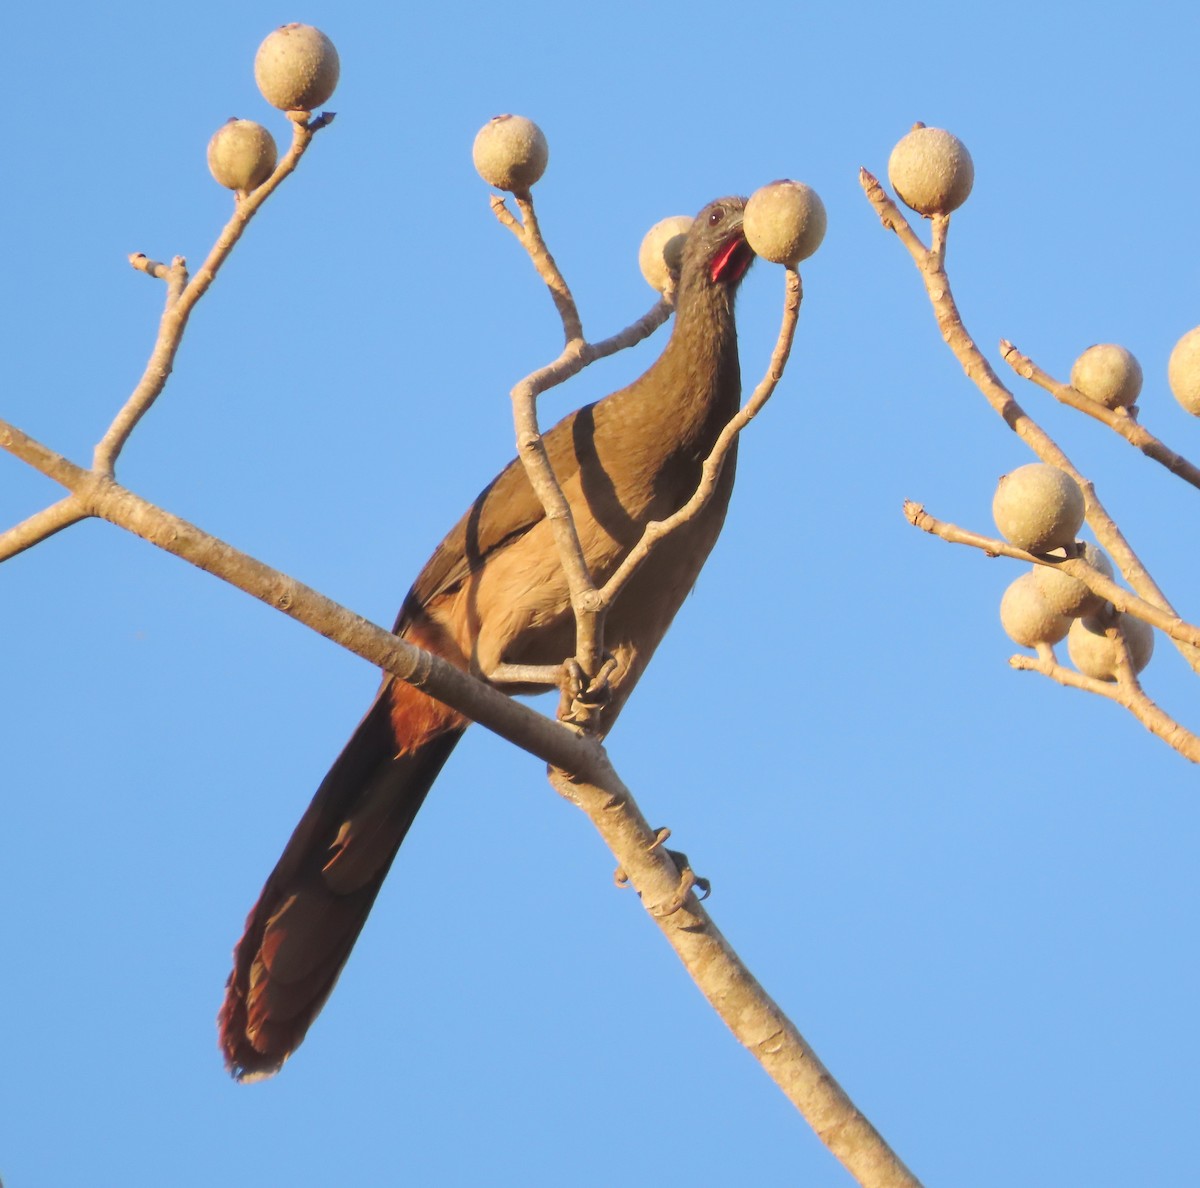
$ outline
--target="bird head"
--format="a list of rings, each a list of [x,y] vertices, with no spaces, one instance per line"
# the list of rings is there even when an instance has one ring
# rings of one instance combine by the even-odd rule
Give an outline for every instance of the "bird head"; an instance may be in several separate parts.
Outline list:
[[[754,259],[754,253],[746,241],[743,228],[744,197],[726,197],[711,202],[700,211],[688,232],[682,255],[679,289],[680,297],[692,286],[724,288],[731,293],[735,291]]]

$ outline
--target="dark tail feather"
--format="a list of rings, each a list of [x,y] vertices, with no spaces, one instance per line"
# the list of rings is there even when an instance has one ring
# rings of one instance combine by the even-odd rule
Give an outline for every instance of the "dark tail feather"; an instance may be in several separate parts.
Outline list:
[[[234,950],[234,963],[218,1019],[221,1045],[229,1071],[241,1081],[273,1075],[298,1046],[328,997],[365,922],[394,857],[426,795],[466,726],[461,716],[401,682],[385,685],[316,793],[248,917],[244,934]]]

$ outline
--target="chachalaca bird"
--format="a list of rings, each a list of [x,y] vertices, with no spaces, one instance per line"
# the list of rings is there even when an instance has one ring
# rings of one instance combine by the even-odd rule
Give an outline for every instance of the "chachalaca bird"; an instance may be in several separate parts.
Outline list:
[[[433,782],[468,724],[463,715],[403,682],[386,675],[370,707],[314,796],[247,919],[219,1016],[220,1041],[229,1070],[241,1080],[275,1073],[299,1044],[333,988],[401,843]],[[571,507],[587,565],[598,585],[607,580],[640,537],[646,524],[673,514],[696,491],[703,461],[740,404],[740,375],[734,314],[735,294],[754,256],[742,233],[743,199],[726,197],[703,208],[688,233],[680,267],[673,332],[662,354],[644,375],[625,388],[566,417],[544,436],[549,458]],[[503,664],[559,665],[574,653],[574,618],[551,527],[519,461],[512,461],[484,491],[434,552],[403,603],[394,633],[483,678]],[[721,529],[734,481],[735,455],[729,453],[715,495],[700,515],[660,544],[617,598],[605,621],[605,648],[615,660],[602,724],[608,729],[694,583]],[[508,693],[530,689],[497,682]]]

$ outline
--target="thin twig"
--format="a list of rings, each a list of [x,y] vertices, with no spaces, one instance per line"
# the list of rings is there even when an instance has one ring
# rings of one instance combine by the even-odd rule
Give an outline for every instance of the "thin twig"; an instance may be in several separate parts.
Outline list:
[[[68,496],[0,534],[0,562],[5,561],[82,519],[88,515],[77,498]]]
[[[1135,616],[1164,632],[1179,644],[1200,647],[1200,628],[1169,616],[1158,607],[1132,595],[1081,558],[1063,558],[1029,553],[1000,540],[986,537],[942,521],[928,514],[920,504],[908,499],[903,507],[909,523],[946,541],[979,549],[989,556],[1003,556],[1060,570],[1081,581],[1118,611]],[[1117,658],[1117,682],[1111,684],[1060,666],[1050,645],[1039,644],[1037,660],[1020,653],[1009,659],[1013,668],[1039,672],[1064,685],[1101,695],[1121,705],[1180,754],[1194,762],[1200,762],[1200,740],[1159,707],[1144,693],[1133,667],[1125,638],[1114,616],[1105,633],[1115,643]]]
[[[547,454],[538,422],[537,397],[548,389],[566,381],[594,361],[640,343],[666,321],[673,309],[672,303],[662,298],[643,316],[623,330],[593,345],[580,338],[570,341],[556,360],[532,373],[512,389],[511,396],[518,451],[531,485],[550,521],[576,620],[576,659],[587,674],[597,673],[603,656],[603,641],[598,618],[592,610],[597,598],[596,587],[586,563],[572,513]],[[561,667],[541,671],[547,682],[562,676]],[[492,674],[495,678],[518,679],[507,665],[502,673]]]
[[[513,388],[511,395],[518,453],[530,482],[543,508],[554,535],[573,607],[581,606],[594,590],[594,584],[587,565],[571,509],[553,469],[538,422],[536,397],[546,388],[563,381],[584,367],[583,339],[576,339],[569,343],[556,361]],[[596,671],[581,656],[580,661],[589,673]]]
[[[528,254],[538,273],[548,288],[563,325],[565,341],[569,344],[583,337],[582,327],[576,304],[569,288],[543,238],[530,191],[513,195],[522,216],[520,222],[510,213],[502,195],[492,195],[490,201],[491,207],[498,220],[516,236]]]
[[[540,393],[579,372],[589,361],[579,312],[568,287],[541,234],[531,193],[513,195],[523,218],[520,222],[511,214],[503,198],[494,194],[490,200],[493,213],[519,240],[551,294],[563,326],[565,345],[560,357],[514,386],[511,393],[517,450],[527,476],[551,526],[576,620],[576,659],[587,675],[595,675],[603,657],[603,643],[594,630],[596,620],[586,615],[586,608],[595,597],[595,586],[586,561],[571,509],[551,464],[538,423],[537,398]]]
[[[1116,683],[1100,681],[1059,665],[1051,659],[1017,654],[1010,658],[1009,664],[1017,670],[1038,672],[1064,686],[1090,692],[1109,699],[1128,711],[1149,730],[1185,758],[1194,763],[1200,763],[1200,738],[1184,727],[1154,703],[1144,692],[1138,682]]]
[[[181,301],[188,288],[188,276],[184,257],[175,257],[170,266],[150,262],[154,268],[141,268],[150,274],[167,282],[165,305],[154,346],[142,376],[133,392],[115,418],[94,451],[93,465],[98,471],[112,475],[117,458],[135,427],[161,393],[169,377],[194,302]],[[131,261],[136,269],[145,257],[133,256]]]
[[[211,285],[222,265],[263,203],[295,169],[317,130],[328,125],[332,117],[327,115],[312,121],[292,118],[293,143],[270,177],[252,193],[237,200],[233,215],[223,229],[199,270],[188,279],[183,259],[178,256],[169,268],[139,253],[130,257],[131,266],[167,281],[167,299],[154,348],[140,381],[94,450],[93,467],[97,472],[111,476],[118,457],[133,430],[164,389],[192,310]]]
[[[494,215],[521,241],[553,295],[562,317],[568,344],[557,360],[526,378],[511,391],[519,455],[554,532],[576,619],[576,657],[585,674],[595,674],[603,657],[603,620],[617,595],[661,540],[697,517],[714,494],[724,460],[738,436],[768,400],[783,373],[792,344],[802,295],[801,279],[795,269],[787,269],[783,321],[765,378],[722,432],[704,464],[700,482],[690,501],[665,520],[648,523],[639,542],[600,591],[596,588],[585,559],[568,503],[554,474],[538,428],[535,398],[544,390],[576,373],[592,360],[640,340],[668,316],[669,306],[665,298],[636,324],[598,345],[588,344],[582,337],[582,327],[573,298],[541,236],[530,194],[515,196],[524,221],[517,221],[498,194],[490,199]]]
[[[584,352],[588,363],[611,355],[640,343],[666,322],[673,312],[674,306],[672,301],[662,297],[647,313],[623,330],[596,343],[588,344]]]
[[[917,501],[905,500],[904,515],[913,526],[949,542],[979,549],[989,556],[1003,556],[1062,571],[1082,582],[1091,590],[1119,610],[1142,620],[1161,631],[1177,643],[1191,647],[1200,647],[1200,628],[1133,594],[1088,564],[1082,557],[1062,558],[1051,555],[1032,554],[1001,540],[973,532],[933,517]]]
[[[772,395],[783,374],[792,345],[803,295],[800,274],[793,268],[787,268],[786,273],[784,304],[781,326],[766,373],[748,400],[723,429],[703,465],[700,483],[688,502],[663,521],[652,521],[646,527],[641,538],[600,591],[600,612],[612,605],[621,590],[662,540],[699,516],[715,492],[724,461],[740,433],[761,410]]]
[[[131,267],[157,279],[166,280],[171,270],[172,266],[152,259],[143,253],[132,253],[128,258]],[[181,258],[177,257],[176,260],[181,262]]]
[[[596,359],[638,343],[668,318],[671,304],[663,299],[633,325],[596,345],[586,343],[576,303],[541,234],[531,193],[513,195],[523,218],[517,221],[500,195],[493,195],[489,201],[496,218],[518,238],[552,295],[563,325],[565,345],[558,359],[527,377],[512,389],[511,396],[518,454],[534,491],[546,512],[566,580],[576,624],[575,661],[589,678],[598,674],[604,658],[603,615],[592,574],[588,568],[570,506],[551,464],[538,423],[537,398],[545,390],[570,378]]]
[[[527,192],[514,194],[514,198],[521,213],[525,231],[525,244],[540,275],[545,279],[563,323],[564,335],[567,342],[583,337],[582,327],[576,304],[567,285],[542,236],[531,194]]]
[[[1020,351],[1009,340],[1001,339],[999,345],[1002,356],[1017,374],[1049,392],[1060,402],[1081,412],[1106,425],[1148,457],[1158,462],[1171,472],[1193,486],[1200,488],[1200,469],[1169,447],[1143,426],[1124,408],[1112,409],[1084,395],[1072,386],[1056,380]]]
[[[84,486],[89,471],[76,465],[62,455],[56,453],[8,422],[0,419],[0,447],[69,490],[75,491]]]

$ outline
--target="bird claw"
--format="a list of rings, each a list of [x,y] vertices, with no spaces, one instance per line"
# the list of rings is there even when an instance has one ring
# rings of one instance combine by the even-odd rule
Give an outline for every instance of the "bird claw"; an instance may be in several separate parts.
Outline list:
[[[564,677],[558,719],[565,723],[586,727],[597,718],[611,699],[610,678],[617,667],[617,660],[610,655],[605,660],[597,674],[589,680],[580,663],[573,658],[564,662]]]
[[[662,847],[681,872],[680,882],[672,899],[658,909],[650,909],[655,916],[662,918],[675,914],[683,907],[689,894],[695,890],[699,890],[698,899],[702,901],[711,895],[711,881],[695,874],[685,852],[667,849],[663,844],[671,834],[670,828],[663,827],[656,830],[654,839],[647,848],[648,853]],[[617,887],[624,888],[630,885],[629,875],[623,866],[618,866],[614,872],[614,882]]]
[[[686,853],[664,848],[665,853],[669,855],[681,872],[680,883],[673,898],[654,912],[657,917],[662,918],[675,914],[683,907],[690,893],[694,890],[699,890],[698,899],[702,901],[711,894],[711,882],[706,878],[696,875],[692,869]],[[669,830],[659,830],[660,835],[650,848],[657,848],[664,839],[663,834],[669,835]]]

